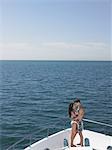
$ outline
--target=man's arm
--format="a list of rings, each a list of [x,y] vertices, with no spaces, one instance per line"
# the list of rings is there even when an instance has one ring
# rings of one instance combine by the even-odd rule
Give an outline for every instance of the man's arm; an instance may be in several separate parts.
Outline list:
[[[77,117],[74,119],[77,121],[81,121],[83,119],[85,111],[83,107],[81,106]]]

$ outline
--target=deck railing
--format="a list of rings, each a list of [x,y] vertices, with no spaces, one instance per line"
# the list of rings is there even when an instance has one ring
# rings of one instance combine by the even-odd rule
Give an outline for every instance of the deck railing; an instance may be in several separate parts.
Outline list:
[[[6,150],[16,150],[16,148],[15,147],[26,140],[27,138],[29,142],[28,142],[27,146],[30,146],[32,144],[32,140],[37,140],[37,141],[41,139],[39,138],[38,140],[38,137],[43,137],[42,136],[41,133],[44,131],[46,133],[45,137],[47,137],[51,134],[50,131],[51,127],[53,129],[60,130],[58,131],[63,130],[66,128],[66,123],[70,120],[67,118],[68,119],[64,118],[61,118],[61,122],[63,122],[63,126],[61,127],[59,127],[56,125],[60,123],[60,120],[58,121],[54,124],[49,127],[50,128],[46,127],[44,128],[37,131],[38,130],[33,130],[32,133],[25,136],[21,139],[16,142],[7,148]],[[38,134],[38,136],[37,138],[34,138],[33,136]],[[45,124],[45,126],[49,125],[47,124]]]
[[[92,123],[105,126],[110,127],[112,128],[112,125],[100,122],[92,120],[87,119],[83,119],[83,121]]]

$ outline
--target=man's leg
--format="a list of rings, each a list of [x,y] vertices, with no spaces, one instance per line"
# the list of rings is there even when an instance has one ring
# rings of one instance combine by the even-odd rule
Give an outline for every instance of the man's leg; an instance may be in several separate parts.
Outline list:
[[[80,138],[80,145],[83,146],[83,136],[82,132],[79,132]]]

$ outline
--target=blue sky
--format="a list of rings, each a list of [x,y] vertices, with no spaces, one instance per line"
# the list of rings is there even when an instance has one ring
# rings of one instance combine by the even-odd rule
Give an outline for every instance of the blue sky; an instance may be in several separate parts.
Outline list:
[[[3,30],[0,30],[1,34],[0,39],[0,53],[1,59],[16,59],[47,60],[108,60],[112,59],[111,56],[111,28],[110,24],[111,20],[111,0],[0,0],[1,10],[1,19],[0,28]]]

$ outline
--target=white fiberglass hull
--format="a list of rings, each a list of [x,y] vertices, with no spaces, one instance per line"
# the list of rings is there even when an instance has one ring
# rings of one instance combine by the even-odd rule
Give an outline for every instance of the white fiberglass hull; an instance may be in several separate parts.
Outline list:
[[[87,130],[83,130],[83,135],[85,140],[86,138],[87,139],[89,143],[89,146],[79,147],[75,147],[77,148],[73,147],[72,148],[70,147],[63,147],[65,146],[64,142],[65,138],[69,145],[70,143],[70,138],[71,130],[70,128],[65,130],[64,130],[52,135],[45,138],[37,142],[26,148],[24,149],[27,150],[93,150],[91,149],[100,150],[107,150],[107,147],[112,146],[112,136],[109,136],[99,133]],[[74,140],[74,144],[76,144],[80,142],[80,139],[78,134],[77,134],[75,139]],[[84,145],[86,144],[85,141],[86,142],[84,139]]]

